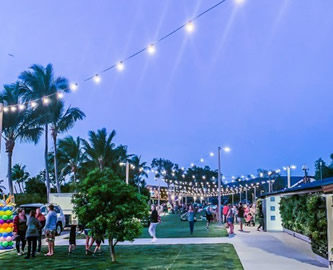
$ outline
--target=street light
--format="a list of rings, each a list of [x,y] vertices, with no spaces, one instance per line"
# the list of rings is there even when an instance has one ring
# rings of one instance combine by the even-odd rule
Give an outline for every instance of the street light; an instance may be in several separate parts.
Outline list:
[[[218,149],[218,224],[220,225],[222,224],[221,215],[221,150],[222,150],[227,153],[231,151],[230,147],[223,147],[223,148],[219,146]]]
[[[288,178],[287,183],[288,183],[287,186],[289,189],[291,186],[291,169],[295,170],[296,168],[296,166],[294,165],[288,165],[290,166],[286,166],[282,168],[287,171],[287,180]]]

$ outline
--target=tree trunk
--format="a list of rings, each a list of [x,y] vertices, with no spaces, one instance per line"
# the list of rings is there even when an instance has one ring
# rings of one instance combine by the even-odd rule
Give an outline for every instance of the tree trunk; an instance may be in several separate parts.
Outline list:
[[[113,241],[113,239],[111,238],[109,238],[109,242],[110,252],[112,262],[115,262],[116,260],[115,251],[115,247]]]
[[[61,189],[58,176],[57,159],[57,136],[55,132],[56,131],[53,131],[52,138],[53,138],[54,150],[54,171],[55,179],[56,183],[57,193],[61,193]]]
[[[22,188],[19,182],[17,182],[18,188],[19,186],[20,193],[24,193],[23,192]]]
[[[8,175],[7,173],[8,181],[9,192],[10,194],[14,194],[14,192],[12,178],[12,155],[15,143],[12,139],[6,141],[6,151],[8,155]]]
[[[46,184],[47,198],[47,202],[49,202],[50,186],[49,172],[48,165],[48,124],[45,124],[45,150],[44,154],[45,164],[45,178]]]

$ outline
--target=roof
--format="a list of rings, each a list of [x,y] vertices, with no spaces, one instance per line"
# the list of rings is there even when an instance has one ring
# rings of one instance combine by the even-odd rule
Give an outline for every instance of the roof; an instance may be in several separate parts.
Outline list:
[[[225,187],[233,187],[244,186],[248,185],[249,186],[253,184],[254,185],[260,183],[258,184],[263,184],[267,182],[268,180],[277,179],[277,178],[258,177],[248,180],[237,181],[224,184]],[[291,176],[291,185],[293,185],[295,184],[304,178],[304,176]],[[286,176],[279,176],[278,178],[283,180],[284,183],[287,187],[287,181],[288,181]]]
[[[296,193],[304,193],[304,191],[309,191],[316,190],[323,191],[323,187],[330,186],[328,185],[333,185],[333,177],[332,177],[321,180],[323,181],[319,180],[309,183],[303,183],[294,187],[287,189],[289,188],[286,188],[283,190],[273,192],[264,194],[263,193],[262,197],[273,195],[281,194]]]
[[[38,203],[31,203],[29,204],[24,204],[19,206],[22,207],[36,207],[36,208],[44,206],[44,204]]]

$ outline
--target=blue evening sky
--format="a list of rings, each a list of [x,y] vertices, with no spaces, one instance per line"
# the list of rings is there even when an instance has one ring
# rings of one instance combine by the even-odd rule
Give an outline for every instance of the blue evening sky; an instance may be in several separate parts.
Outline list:
[[[275,169],[292,163],[298,166],[297,174],[301,174],[300,166],[307,164],[313,174],[313,163],[319,156],[329,161],[329,156],[333,151],[333,102],[333,1],[323,0],[245,0],[244,5],[237,5],[231,0],[201,18],[195,23],[195,31],[190,35],[182,31],[159,45],[154,56],[143,54],[126,63],[125,70],[121,73],[114,70],[104,74],[99,85],[82,80],[125,57],[185,22],[195,14],[214,4],[219,0],[125,0],[121,1],[99,0],[60,0],[56,1],[34,0],[5,0],[0,2],[0,85],[13,82],[21,72],[34,63],[43,64],[52,63],[57,74],[81,83],[78,91],[65,96],[67,103],[81,108],[87,115],[86,119],[78,123],[70,132],[74,136],[87,137],[88,130],[95,130],[104,127],[117,130],[116,143],[128,144],[130,153],[141,154],[143,159],[149,162],[155,157],[167,158],[185,167],[216,150],[218,145],[230,145],[232,152],[222,157],[222,170],[226,176],[256,173],[256,168]],[[13,163],[24,163],[33,175],[43,169],[43,138],[38,145],[17,143],[14,150]],[[3,144],[0,165],[0,178],[6,177],[7,159]],[[216,169],[216,160],[210,157],[206,163]]]

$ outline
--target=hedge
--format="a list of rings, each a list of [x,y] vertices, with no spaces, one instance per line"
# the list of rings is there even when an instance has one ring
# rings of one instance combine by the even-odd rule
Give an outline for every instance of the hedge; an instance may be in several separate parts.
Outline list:
[[[282,219],[282,224],[284,228],[288,229],[307,236],[311,239],[311,244],[313,252],[325,258],[328,258],[327,228],[326,205],[325,197],[315,194],[313,195],[295,195],[281,198],[280,207],[280,211]]]

